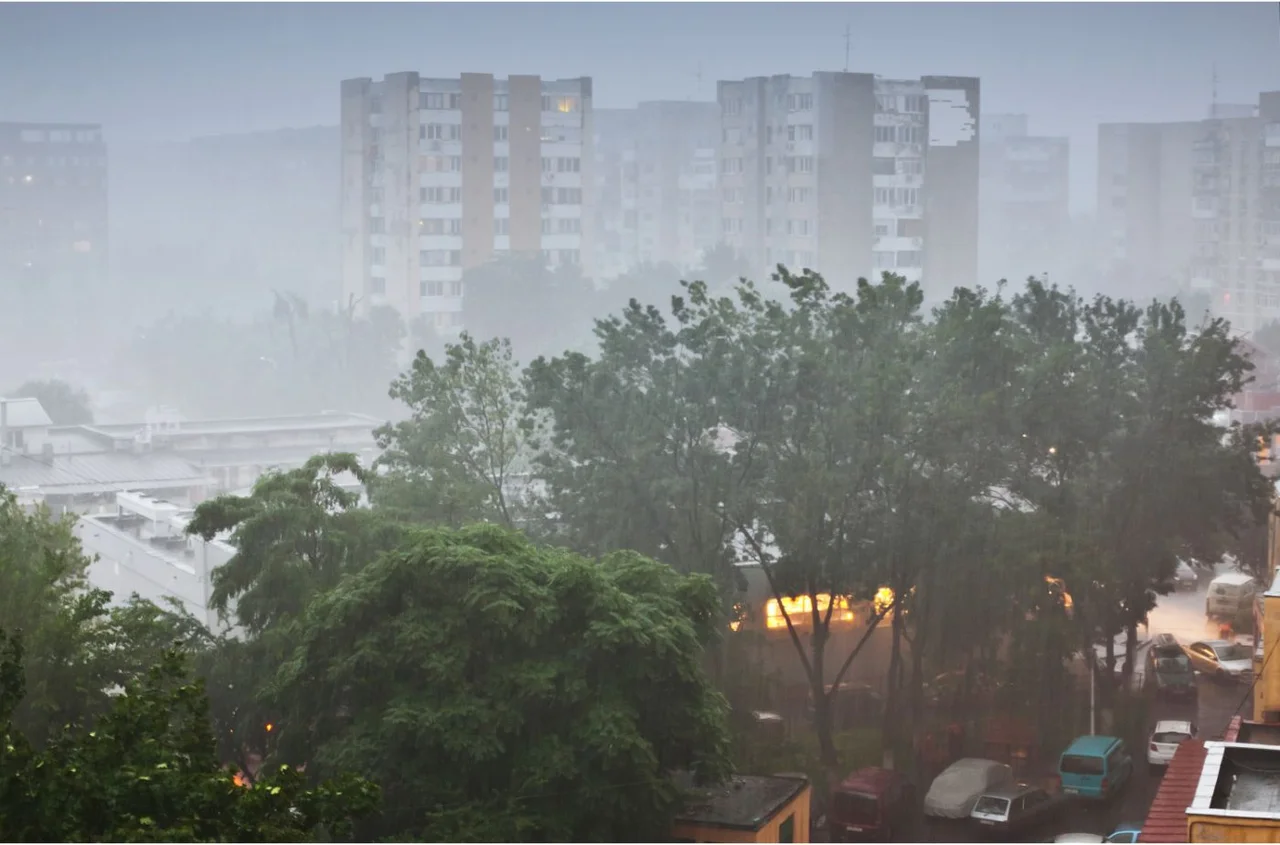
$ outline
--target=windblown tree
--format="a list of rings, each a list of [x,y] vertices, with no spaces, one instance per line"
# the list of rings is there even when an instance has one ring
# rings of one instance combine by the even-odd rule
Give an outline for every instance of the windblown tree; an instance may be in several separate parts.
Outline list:
[[[54,425],[80,425],[94,422],[90,398],[85,391],[60,380],[27,381],[9,394],[10,398],[28,397],[38,399]]]
[[[383,815],[358,831],[365,839],[393,835],[431,841],[656,841],[666,837],[680,798],[668,775],[685,768],[712,780],[727,774],[725,704],[699,670],[700,650],[718,634],[718,598],[710,579],[678,575],[669,567],[625,551],[594,562],[566,551],[538,547],[500,526],[478,525],[458,531],[425,528],[315,600],[308,610],[297,649],[282,668],[269,696],[282,712],[278,759],[305,762],[311,775],[351,769],[381,784],[385,797]]]
[[[539,258],[513,256],[496,260],[465,271],[463,279],[465,291],[463,318],[469,332],[482,340],[501,338],[508,340],[521,357],[526,360],[571,346],[579,339],[588,339],[592,315],[596,309],[597,294],[592,281],[582,276],[580,269],[574,265],[550,268]]]
[[[390,394],[410,409],[410,419],[378,428],[376,435],[383,452],[378,461],[379,472],[373,483],[373,497],[379,508],[401,519],[457,527],[467,522],[486,520],[512,526],[522,519],[526,505],[534,423],[526,409],[519,373],[509,341],[495,339],[478,344],[469,333],[463,333],[458,343],[448,344],[440,365],[420,350],[409,369],[392,384]]]
[[[14,723],[15,710],[26,695],[21,641],[0,630],[0,804],[0,837],[9,842],[92,841],[141,842],[275,842],[330,841],[347,833],[355,819],[370,814],[377,806],[377,790],[369,783],[346,776],[308,790],[301,774],[288,768],[277,770],[250,788],[236,785],[233,771],[219,764],[201,685],[190,680],[180,652],[166,652],[159,663],[126,685],[97,719],[62,724],[37,748]]]

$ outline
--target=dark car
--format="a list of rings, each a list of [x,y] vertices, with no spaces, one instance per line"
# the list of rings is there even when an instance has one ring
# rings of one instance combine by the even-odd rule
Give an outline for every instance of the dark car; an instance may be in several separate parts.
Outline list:
[[[853,772],[832,789],[828,806],[827,823],[830,842],[891,841],[895,832],[901,831],[913,816],[915,801],[914,788],[901,773],[876,767],[867,767]]]
[[[1197,693],[1194,670],[1186,653],[1173,635],[1165,633],[1154,638],[1148,650],[1143,680],[1144,690],[1161,697],[1185,699],[1193,698]]]
[[[1009,837],[1027,832],[1054,818],[1065,806],[1065,798],[1059,794],[1053,794],[1041,787],[1030,784],[1020,783],[989,790],[979,797],[970,814],[970,819],[978,828],[980,833],[994,837]]]

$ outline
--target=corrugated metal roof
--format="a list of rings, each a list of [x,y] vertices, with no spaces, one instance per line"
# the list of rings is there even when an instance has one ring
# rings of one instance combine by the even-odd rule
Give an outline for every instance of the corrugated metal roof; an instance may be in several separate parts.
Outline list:
[[[1179,745],[1162,780],[1138,839],[1139,843],[1184,843],[1188,841],[1186,812],[1195,796],[1207,754],[1204,742],[1200,740],[1188,740]]]
[[[60,495],[100,492],[111,490],[193,486],[212,483],[211,479],[181,458],[168,454],[103,453],[55,455],[51,464],[40,457],[13,453],[9,466],[0,466],[0,483],[12,489],[38,486],[45,494]]]
[[[37,398],[20,398],[6,399],[0,398],[5,407],[5,422],[8,427],[13,428],[47,427],[51,425],[52,421]]]
[[[197,436],[215,434],[258,433],[310,430],[328,430],[358,427],[372,430],[384,424],[384,420],[355,412],[323,413],[315,414],[281,416],[277,417],[180,421],[173,434],[179,436]],[[109,437],[130,437],[147,426],[145,422],[89,425],[84,428]]]

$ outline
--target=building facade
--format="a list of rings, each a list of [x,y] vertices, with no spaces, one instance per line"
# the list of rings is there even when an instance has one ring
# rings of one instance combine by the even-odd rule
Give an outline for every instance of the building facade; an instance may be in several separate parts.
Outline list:
[[[395,73],[378,82],[367,78],[344,80],[341,85],[341,209],[343,301],[392,305],[408,320],[425,314],[440,332],[460,329],[464,271],[506,254],[541,255],[549,265],[579,264],[591,275],[589,191],[591,185],[592,95],[590,78],[551,81],[535,76],[512,76],[504,80],[485,74],[464,74],[458,79],[430,79],[414,73]]]
[[[720,237],[716,155],[721,131],[718,104],[687,101],[641,102],[637,108],[596,113],[595,161],[596,270],[606,279],[621,275],[639,264],[669,264],[686,271],[697,266],[704,252],[715,246]]]
[[[719,157],[722,238],[763,270],[780,263],[796,268],[812,267],[840,286],[890,270],[943,295],[954,285],[973,285],[977,279],[980,84],[976,78],[924,77],[918,80],[890,80],[863,73],[819,73],[807,77],[779,76],[718,83],[722,133]]]
[[[1056,278],[1069,266],[1067,253],[1072,231],[1069,207],[1069,139],[1062,137],[1031,136],[1027,115],[983,115],[981,120],[980,271],[982,282],[989,284],[1001,278],[1018,284],[1030,276]]]

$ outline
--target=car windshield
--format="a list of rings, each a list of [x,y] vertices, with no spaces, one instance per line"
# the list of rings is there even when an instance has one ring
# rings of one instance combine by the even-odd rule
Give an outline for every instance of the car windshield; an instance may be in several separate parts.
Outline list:
[[[844,822],[868,824],[877,822],[879,814],[879,807],[877,799],[872,795],[863,793],[842,791],[834,793],[832,805],[832,813],[835,818]]]
[[[1065,755],[1061,761],[1061,771],[1068,774],[1081,775],[1102,775],[1104,771],[1104,761],[1102,757],[1075,755]]]
[[[984,795],[977,802],[974,808],[974,812],[984,814],[1002,816],[1006,816],[1009,806],[1009,799],[1000,797]]]
[[[1231,644],[1213,648],[1220,662],[1246,660],[1250,659],[1252,655],[1250,649],[1240,644]]]
[[[1153,735],[1152,742],[1160,744],[1176,744],[1191,738],[1190,734],[1179,732],[1160,732]]]
[[[1156,662],[1156,670],[1161,673],[1170,674],[1186,673],[1190,671],[1190,666],[1189,662],[1185,656],[1180,655],[1176,657],[1159,657]]]

